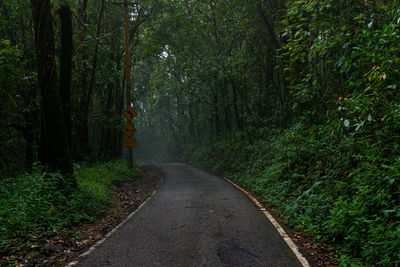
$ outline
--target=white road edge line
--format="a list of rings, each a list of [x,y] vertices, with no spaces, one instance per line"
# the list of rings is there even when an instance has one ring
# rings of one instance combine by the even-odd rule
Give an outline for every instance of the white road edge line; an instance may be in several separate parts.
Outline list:
[[[291,249],[298,259],[303,266],[304,267],[310,267],[310,265],[306,258],[301,254],[297,246],[285,231],[282,227],[268,211],[261,205],[259,201],[254,198],[249,192],[230,180],[224,177],[223,177],[225,180],[241,191],[251,200],[255,203],[255,204],[264,214],[274,226],[282,237],[289,247]]]
[[[120,228],[132,217],[156,194],[157,190],[155,190],[150,197],[149,197],[134,211],[122,222],[108,233],[107,233],[105,237],[98,241],[85,252],[78,256],[78,259],[81,258],[88,256],[91,253],[106,240],[114,233]],[[66,267],[75,266],[79,264],[79,261],[76,260],[69,263]],[[162,181],[161,179],[160,184]]]

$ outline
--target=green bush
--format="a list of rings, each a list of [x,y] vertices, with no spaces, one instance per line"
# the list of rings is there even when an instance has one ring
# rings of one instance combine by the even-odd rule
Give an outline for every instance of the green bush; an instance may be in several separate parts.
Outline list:
[[[382,146],[377,149],[371,149],[372,144],[379,142],[376,138],[356,136],[352,134],[333,132],[330,127],[314,126],[308,129],[300,124],[293,128],[285,131],[279,135],[270,136],[267,140],[251,144],[239,140],[217,142],[212,149],[199,149],[204,152],[197,155],[201,165],[224,174],[238,183],[266,199],[285,220],[288,224],[312,233],[329,244],[340,254],[340,264],[371,265],[381,265],[388,266],[400,263],[400,221],[399,190],[400,160],[399,154],[383,158]],[[370,143],[369,148],[365,145],[367,138]]]
[[[78,184],[78,189],[58,189],[59,180],[64,178],[59,174],[43,172],[39,169],[32,173],[13,178],[4,179],[0,181],[0,254],[5,254],[11,251],[19,251],[30,247],[31,243],[40,238],[61,233],[73,225],[84,222],[91,222],[96,218],[106,213],[110,203],[110,194],[113,184],[137,177],[138,169],[131,170],[127,168],[125,162],[117,161],[91,166],[75,165],[75,174]]]

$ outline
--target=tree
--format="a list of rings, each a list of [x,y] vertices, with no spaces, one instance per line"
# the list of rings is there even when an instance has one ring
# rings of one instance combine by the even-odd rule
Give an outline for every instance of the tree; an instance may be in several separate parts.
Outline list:
[[[82,161],[83,157],[88,144],[83,142],[82,139],[83,119],[82,115],[84,107],[82,102],[83,102],[86,96],[85,93],[87,90],[87,72],[84,66],[84,61],[87,60],[87,54],[85,50],[85,34],[84,29],[86,22],[86,15],[88,4],[88,0],[78,0],[79,6],[78,8],[77,39],[76,51],[77,63],[76,62],[77,77],[76,81],[73,86],[72,93],[72,105],[73,109],[72,118],[72,129],[71,133],[72,139],[72,151],[73,159],[77,161]]]
[[[73,170],[65,124],[64,117],[57,80],[56,64],[55,57],[55,43],[51,12],[51,5],[49,0],[31,0],[31,5],[34,23],[36,56],[38,79],[38,86],[40,91],[41,115],[40,159],[43,164],[47,166],[53,171],[59,171],[68,177],[70,183],[76,184],[73,175]]]
[[[63,6],[57,11],[60,17],[61,23],[61,45],[60,68],[60,76],[59,80],[60,96],[62,100],[62,109],[63,111],[67,137],[69,148],[71,148],[71,104],[71,93],[72,71],[72,57],[73,43],[72,36],[73,38],[72,25],[72,13],[69,6]]]

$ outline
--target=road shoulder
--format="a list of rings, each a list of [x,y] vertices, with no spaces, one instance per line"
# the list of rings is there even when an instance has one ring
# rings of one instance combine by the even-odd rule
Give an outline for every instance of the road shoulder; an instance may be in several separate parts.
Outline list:
[[[43,258],[37,264],[43,266],[57,266],[79,261],[81,255],[90,250],[91,247],[105,238],[121,224],[147,200],[155,191],[158,187],[164,175],[162,169],[152,165],[140,166],[141,172],[141,176],[133,181],[125,182],[118,185],[113,189],[112,197],[114,201],[113,205],[108,214],[92,223],[88,224],[80,225],[71,230],[67,235],[58,237],[53,240],[48,240],[48,246],[53,248],[54,252],[49,255],[43,255]]]

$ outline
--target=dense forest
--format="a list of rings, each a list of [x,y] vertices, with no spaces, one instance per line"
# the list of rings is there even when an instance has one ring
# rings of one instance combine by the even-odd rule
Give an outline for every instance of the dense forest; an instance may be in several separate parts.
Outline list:
[[[400,262],[400,93],[400,0],[143,0],[128,3],[128,33],[124,35],[124,3],[116,0],[0,0],[0,254],[23,249],[11,241],[30,236],[28,224],[39,229],[54,225],[54,231],[69,224],[62,220],[63,212],[74,210],[71,224],[98,216],[82,198],[91,198],[93,192],[82,187],[80,176],[87,166],[128,156],[128,149],[122,147],[125,108],[130,105],[137,113],[134,123],[137,129],[134,162],[185,162],[211,170],[230,178],[263,198],[287,224],[309,233],[332,248],[342,265],[397,266]],[[13,208],[24,198],[22,186],[33,186],[36,182],[33,198],[56,191],[58,196],[50,196],[34,209],[43,211],[37,221],[30,221],[28,211],[35,201],[23,203],[24,213]],[[72,195],[73,205],[53,213],[47,211],[57,203],[63,203]],[[122,168],[125,176],[130,171],[118,163],[106,163],[108,171]],[[130,64],[128,72],[125,68],[127,57]],[[127,72],[131,82],[126,86]]]

